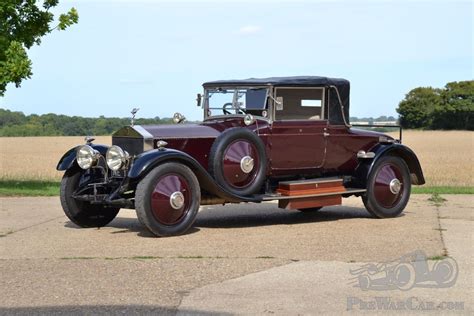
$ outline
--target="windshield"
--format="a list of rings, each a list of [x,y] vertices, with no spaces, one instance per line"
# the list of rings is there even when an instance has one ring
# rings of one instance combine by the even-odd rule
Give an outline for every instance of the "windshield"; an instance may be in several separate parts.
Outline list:
[[[214,89],[206,89],[205,94],[205,98],[207,112],[207,116],[228,115],[238,115],[251,114],[266,117],[267,115],[266,108],[267,110],[267,96],[268,88],[216,88]]]

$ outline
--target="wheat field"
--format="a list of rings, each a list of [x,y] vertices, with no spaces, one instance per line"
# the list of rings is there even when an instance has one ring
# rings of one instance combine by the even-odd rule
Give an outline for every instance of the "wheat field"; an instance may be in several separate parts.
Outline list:
[[[462,131],[404,131],[403,138],[403,143],[413,149],[421,163],[428,186],[473,186],[474,132]],[[51,180],[55,181],[61,179],[62,173],[55,170],[56,164],[64,153],[73,146],[84,143],[83,137],[0,137],[0,180]],[[97,137],[95,143],[110,144],[112,139],[108,136]],[[399,136],[394,132],[395,137]]]
[[[62,176],[62,172],[56,171],[56,165],[64,153],[74,146],[85,143],[84,137],[0,137],[0,179],[7,180],[11,179],[18,180],[59,180]],[[95,143],[111,144],[111,136],[104,136],[102,137],[96,137]]]
[[[412,149],[416,154],[421,164],[426,181],[426,186],[473,186],[474,143],[474,132],[470,131],[421,131],[409,130],[403,132],[402,143]],[[390,135],[398,139],[398,133],[393,133]]]

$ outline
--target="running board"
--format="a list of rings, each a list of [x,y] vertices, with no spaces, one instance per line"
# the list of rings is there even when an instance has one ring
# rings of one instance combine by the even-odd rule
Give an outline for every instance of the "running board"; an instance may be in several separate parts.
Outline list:
[[[314,197],[319,197],[335,195],[350,195],[360,193],[365,193],[367,189],[349,188],[345,188],[345,190],[340,190],[342,191],[328,193],[310,194],[306,195],[288,196],[283,195],[278,193],[272,194],[266,194],[261,197],[261,201],[286,200],[284,199],[300,199]]]
[[[265,195],[262,200],[279,200],[279,208],[290,209],[297,209],[314,208],[332,205],[338,205],[342,204],[342,196],[365,192],[365,189],[349,188],[344,187],[342,178],[334,177],[329,178],[323,178],[295,181],[288,181],[280,182],[275,194]]]

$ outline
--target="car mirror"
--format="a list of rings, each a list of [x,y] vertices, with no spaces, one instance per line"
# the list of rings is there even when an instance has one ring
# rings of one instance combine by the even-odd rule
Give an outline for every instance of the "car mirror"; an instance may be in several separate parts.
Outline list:
[[[276,97],[276,110],[279,111],[283,110],[283,97],[279,96],[280,97]]]
[[[202,95],[199,93],[198,92],[196,100],[198,108],[199,107],[201,106]]]

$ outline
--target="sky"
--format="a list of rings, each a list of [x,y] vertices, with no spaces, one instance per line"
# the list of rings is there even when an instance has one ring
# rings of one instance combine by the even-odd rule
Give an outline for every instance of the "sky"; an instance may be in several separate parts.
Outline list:
[[[171,117],[174,112],[181,112],[190,120],[202,119],[202,110],[195,105],[196,93],[202,92],[202,83],[207,81],[256,77],[311,75],[345,78],[351,82],[351,116],[365,117],[396,116],[397,105],[411,89],[421,86],[443,87],[447,82],[473,79],[473,1],[211,1],[89,0],[64,1],[53,12],[64,12],[75,6],[80,16],[78,24],[63,32],[56,31],[44,37],[40,46],[33,47],[28,53],[33,63],[33,76],[18,89],[10,85],[4,97],[0,99],[0,108],[38,114],[51,113],[92,117],[129,117],[131,108],[140,107],[137,117]]]

